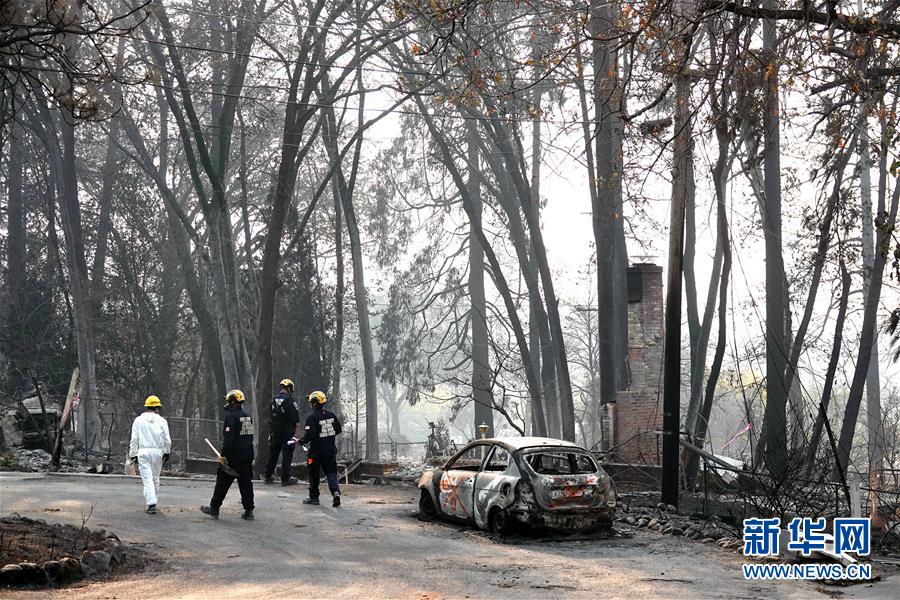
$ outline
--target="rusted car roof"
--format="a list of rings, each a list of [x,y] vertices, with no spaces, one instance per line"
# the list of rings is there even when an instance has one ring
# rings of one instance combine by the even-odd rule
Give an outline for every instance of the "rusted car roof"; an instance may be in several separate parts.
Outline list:
[[[501,437],[499,438],[489,438],[481,441],[499,443],[506,446],[512,450],[517,450],[530,447],[553,446],[560,447],[558,446],[582,448],[576,444],[568,441],[544,437]]]

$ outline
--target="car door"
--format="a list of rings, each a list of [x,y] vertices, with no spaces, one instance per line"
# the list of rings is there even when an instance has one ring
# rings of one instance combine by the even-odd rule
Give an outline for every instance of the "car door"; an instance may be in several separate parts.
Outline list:
[[[446,464],[439,483],[439,501],[441,511],[449,516],[470,522],[474,521],[474,515],[473,506],[475,481],[490,446],[484,443],[476,442],[466,447]]]
[[[477,527],[488,529],[488,517],[492,508],[496,506],[505,508],[512,504],[515,498],[514,491],[520,477],[518,469],[508,450],[502,446],[494,444],[475,481],[474,507],[474,519]]]

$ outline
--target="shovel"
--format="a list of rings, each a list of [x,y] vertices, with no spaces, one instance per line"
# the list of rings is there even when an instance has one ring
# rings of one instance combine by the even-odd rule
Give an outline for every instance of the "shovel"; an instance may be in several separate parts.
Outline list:
[[[226,464],[220,464],[220,468],[229,476],[238,477],[240,476],[238,472],[230,466]],[[208,439],[204,438],[205,441],[212,450],[217,457],[221,459],[222,457],[218,451]]]

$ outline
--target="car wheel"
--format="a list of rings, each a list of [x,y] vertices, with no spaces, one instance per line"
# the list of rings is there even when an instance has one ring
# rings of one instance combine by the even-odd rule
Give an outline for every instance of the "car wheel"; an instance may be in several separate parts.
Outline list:
[[[612,534],[613,530],[613,520],[604,520],[599,523],[596,527],[594,532],[604,535],[608,535]]]
[[[503,536],[509,533],[510,529],[510,521],[509,516],[506,510],[495,507],[490,513],[488,521],[489,528],[492,533]]]
[[[427,522],[433,521],[438,515],[434,502],[427,490],[422,489],[419,501],[419,505],[418,516],[419,520]]]

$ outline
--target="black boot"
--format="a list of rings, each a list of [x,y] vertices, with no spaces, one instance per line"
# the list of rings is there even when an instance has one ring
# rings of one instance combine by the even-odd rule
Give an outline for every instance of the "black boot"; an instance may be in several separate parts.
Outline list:
[[[242,513],[241,517],[242,519],[251,521],[254,520],[254,514],[252,510],[246,510]]]
[[[339,507],[341,504],[341,497],[339,492],[337,492],[333,495],[333,499],[332,506],[335,507]]]
[[[209,506],[204,506],[200,507],[201,512],[210,516],[214,519],[219,519],[219,511],[213,509]]]
[[[303,504],[312,505],[319,505],[319,499],[317,498],[307,498],[302,501]]]
[[[290,477],[286,480],[282,480],[281,485],[284,486],[291,486],[296,485],[300,482],[299,481],[296,477]]]
[[[152,504],[147,506],[147,508],[145,512],[148,514],[157,514],[156,504]]]
[[[274,482],[274,478],[271,476],[265,476],[264,479],[264,483],[267,484],[273,484]]]

